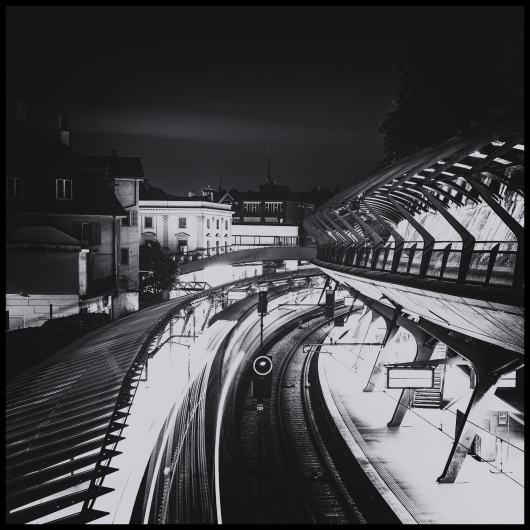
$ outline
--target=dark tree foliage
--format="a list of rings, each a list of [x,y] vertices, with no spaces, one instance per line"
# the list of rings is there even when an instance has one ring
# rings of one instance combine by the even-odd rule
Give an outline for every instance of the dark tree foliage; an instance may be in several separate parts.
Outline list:
[[[384,156],[378,167],[383,167],[454,136],[460,132],[493,119],[523,112],[523,51],[524,35],[521,7],[484,7],[418,8],[423,14],[413,28],[403,37],[395,71],[399,82],[394,91],[394,98],[386,115],[380,122],[378,130],[382,137]]]
[[[172,257],[164,253],[160,244],[158,241],[147,241],[139,247],[140,254],[139,265],[141,271],[148,271],[148,274],[141,274],[140,285],[141,292],[149,292],[156,293],[166,289],[170,289],[174,283],[179,272],[179,264],[173,260]]]

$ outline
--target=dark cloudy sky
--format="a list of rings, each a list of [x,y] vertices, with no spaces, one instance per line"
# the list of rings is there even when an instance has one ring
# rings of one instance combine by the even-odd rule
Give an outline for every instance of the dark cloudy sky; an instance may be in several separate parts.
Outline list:
[[[319,184],[332,189],[338,184],[343,189],[370,172],[381,158],[381,143],[376,130],[391,101],[396,80],[393,70],[399,37],[424,17],[436,15],[430,8],[406,7],[193,7],[7,7],[7,100],[19,99],[27,103],[27,123],[52,135],[57,128],[58,113],[67,113],[73,149],[83,154],[108,155],[116,148],[119,156],[142,156],[145,171],[152,184],[173,193],[210,186],[217,187],[221,177],[225,188],[256,189],[266,178],[268,149],[272,153],[272,175],[283,175],[281,183],[303,192]],[[456,8],[443,8],[448,19]]]

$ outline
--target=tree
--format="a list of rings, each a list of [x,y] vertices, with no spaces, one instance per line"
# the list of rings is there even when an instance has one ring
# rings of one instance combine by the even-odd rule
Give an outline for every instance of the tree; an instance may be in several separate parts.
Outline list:
[[[383,141],[383,158],[379,167],[388,165],[454,136],[460,132],[498,117],[522,112],[523,74],[523,34],[522,17],[516,7],[482,7],[469,8],[425,8],[417,26],[407,32],[401,43],[401,50],[394,70],[398,78],[398,83],[394,90],[394,98],[378,129]]]
[[[141,292],[159,292],[172,287],[179,273],[179,265],[169,256],[162,251],[162,247],[158,241],[147,241],[139,247],[140,258],[139,259],[141,271],[148,271],[148,273],[141,275],[140,284]]]

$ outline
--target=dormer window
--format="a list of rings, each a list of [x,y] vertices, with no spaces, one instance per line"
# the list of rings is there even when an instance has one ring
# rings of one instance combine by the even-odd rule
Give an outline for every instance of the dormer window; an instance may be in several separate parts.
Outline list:
[[[72,200],[73,196],[72,191],[72,180],[60,179],[56,179],[56,198],[59,200]]]
[[[23,198],[23,178],[12,178],[8,177],[6,178],[7,192],[7,198]]]

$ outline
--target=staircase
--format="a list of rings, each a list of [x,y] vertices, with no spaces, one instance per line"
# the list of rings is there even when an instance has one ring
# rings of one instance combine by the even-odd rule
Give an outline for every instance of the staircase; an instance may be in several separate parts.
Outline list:
[[[435,368],[434,375],[434,384],[432,389],[426,389],[416,390],[413,397],[412,408],[440,408],[442,403],[443,389],[443,383],[445,371],[445,365],[439,365]],[[447,358],[446,357],[447,346],[439,341],[435,347],[432,355],[431,360]]]

